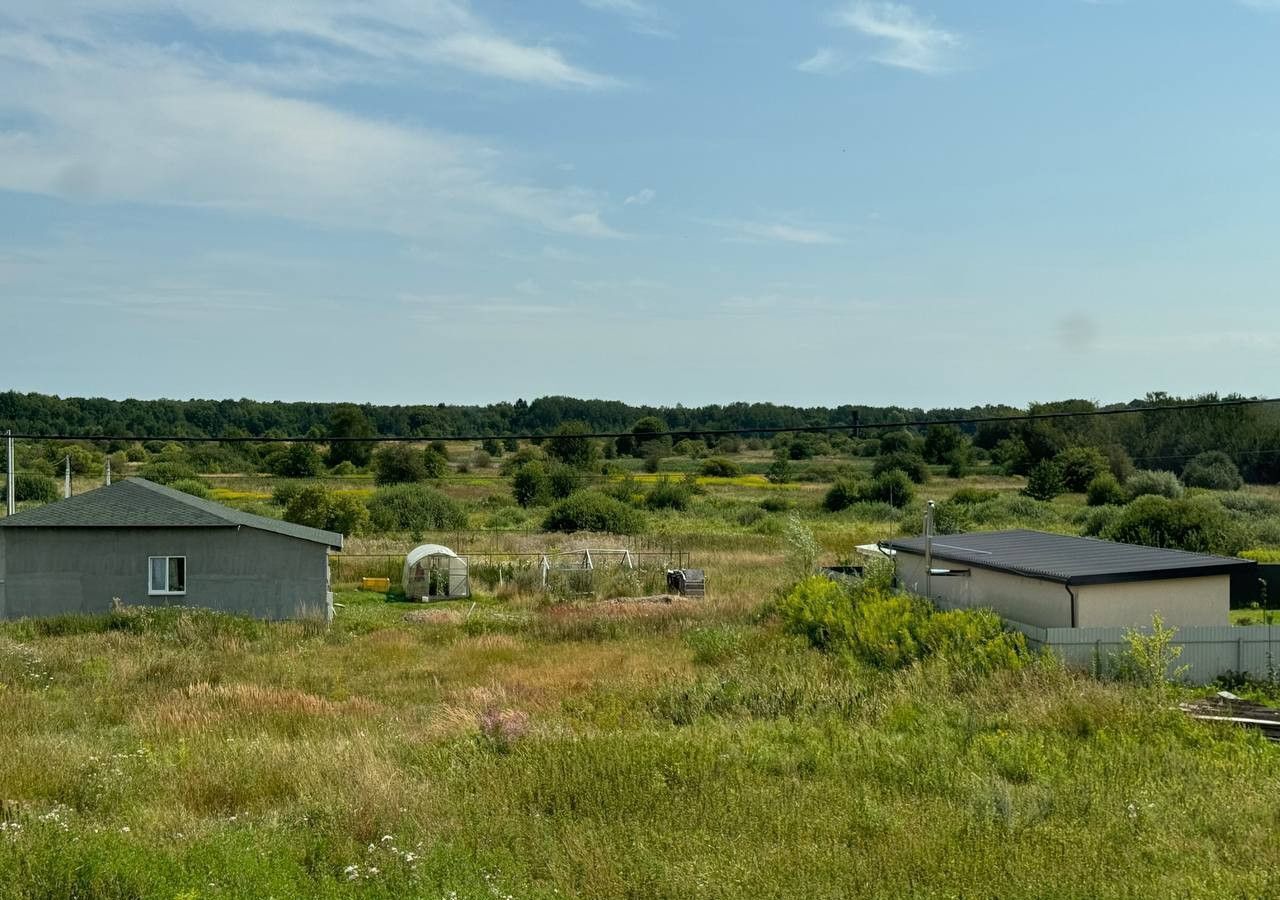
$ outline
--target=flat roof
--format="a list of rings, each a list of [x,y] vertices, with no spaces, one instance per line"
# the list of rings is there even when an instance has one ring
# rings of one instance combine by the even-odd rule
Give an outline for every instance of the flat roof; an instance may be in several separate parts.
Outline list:
[[[932,555],[935,559],[1071,585],[1083,585],[1223,575],[1257,565],[1250,560],[1112,542],[1099,539],[1048,533],[1030,530],[1004,531],[935,536],[932,542]],[[924,555],[924,537],[889,540],[886,545],[894,550]]]

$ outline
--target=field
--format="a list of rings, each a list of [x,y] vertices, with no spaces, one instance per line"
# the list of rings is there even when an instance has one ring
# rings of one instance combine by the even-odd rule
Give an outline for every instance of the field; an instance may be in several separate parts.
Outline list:
[[[1018,495],[1024,480],[983,471],[957,482],[937,470],[912,507],[821,512],[824,460],[808,464],[816,480],[772,485],[750,469],[768,466],[763,452],[732,479],[700,479],[704,490],[685,511],[648,512],[646,535],[631,538],[543,534],[539,510],[516,507],[496,470],[449,474],[440,487],[467,510],[467,528],[447,537],[468,552],[518,552],[590,544],[679,547],[709,573],[707,600],[661,603],[561,600],[507,586],[464,603],[406,604],[352,588],[356,575],[380,570],[423,535],[371,534],[351,539],[334,624],[260,623],[187,610],[128,608],[105,616],[0,624],[0,715],[8,736],[0,762],[0,897],[651,897],[1272,896],[1280,893],[1275,794],[1280,788],[1280,750],[1250,733],[1191,722],[1173,707],[1174,693],[1065,672],[1048,660],[979,677],[936,658],[893,672],[813,649],[779,622],[776,601],[790,583],[783,532],[793,512],[816,532],[829,562],[847,556],[856,544],[914,530],[922,498],[948,499],[961,485],[1000,493],[979,512],[985,527],[1019,524],[1078,533],[1089,511],[1078,494],[1041,504]],[[279,478],[207,476],[215,498],[266,512]],[[368,475],[324,479],[335,491],[370,492]],[[1277,500],[1275,488],[1250,488],[1263,500]]]

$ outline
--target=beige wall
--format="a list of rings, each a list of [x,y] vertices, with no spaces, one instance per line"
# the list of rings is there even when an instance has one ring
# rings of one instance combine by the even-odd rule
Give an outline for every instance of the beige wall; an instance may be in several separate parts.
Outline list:
[[[1062,584],[1019,576],[935,559],[933,568],[969,569],[970,575],[952,576],[933,576],[931,584],[932,598],[948,608],[990,608],[1003,618],[1040,627],[1071,627],[1071,598]],[[923,595],[925,591],[925,569],[923,556],[899,551],[895,558],[900,583],[908,590]]]
[[[1181,626],[1212,625],[1224,626],[1229,624],[1230,579],[1228,575],[1080,586],[1074,589],[1078,592],[1078,627],[1124,627],[1151,624],[1152,614],[1158,611],[1166,624]]]
[[[1150,625],[1153,612],[1159,611],[1168,626],[1228,625],[1230,576],[1222,575],[1071,587],[1077,604],[1077,627],[1123,627]],[[930,597],[946,608],[990,608],[1005,619],[1045,628],[1072,627],[1070,595],[1063,584],[934,559],[934,569],[969,569],[970,575],[932,577]],[[925,569],[923,556],[898,550],[895,559],[900,584],[914,593],[925,595]]]

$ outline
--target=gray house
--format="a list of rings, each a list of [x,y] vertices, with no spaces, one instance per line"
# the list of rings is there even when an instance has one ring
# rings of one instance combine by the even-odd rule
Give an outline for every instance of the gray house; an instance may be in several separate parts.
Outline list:
[[[332,618],[328,551],[342,549],[342,535],[245,513],[136,477],[47,505],[0,519],[0,619],[75,613],[100,613],[110,610],[115,597],[127,604],[193,606],[269,619]]]

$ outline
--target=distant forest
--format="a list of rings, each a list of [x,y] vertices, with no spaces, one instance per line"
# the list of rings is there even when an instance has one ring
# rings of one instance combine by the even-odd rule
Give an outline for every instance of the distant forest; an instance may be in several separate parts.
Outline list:
[[[1215,395],[1181,398],[1157,392],[1127,403],[1102,405],[1084,399],[1032,404],[1024,408],[1001,405],[933,409],[848,405],[833,407],[800,407],[763,403],[675,407],[635,406],[616,401],[548,397],[482,406],[356,404],[375,434],[389,436],[504,435],[514,433],[549,434],[567,422],[580,422],[593,431],[626,432],[641,418],[656,417],[672,429],[736,430],[748,435],[755,429],[787,429],[819,426],[890,425],[903,422],[1019,415],[1028,412],[1077,412],[1079,417],[961,427],[977,447],[992,449],[1010,437],[1028,448],[1030,458],[1044,458],[1067,446],[1120,447],[1143,468],[1180,470],[1188,459],[1209,449],[1227,452],[1250,482],[1280,482],[1280,404],[1178,411],[1179,404],[1220,399]],[[9,391],[0,394],[0,429],[43,435],[65,434],[89,438],[104,435],[203,437],[328,437],[340,411],[351,412],[352,404],[234,400],[123,400],[72,398]],[[1154,412],[1090,417],[1092,411],[1153,405],[1169,408]],[[861,436],[874,438],[887,430],[867,428]]]

